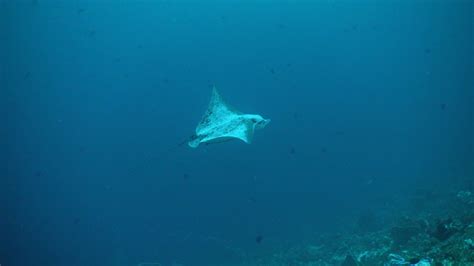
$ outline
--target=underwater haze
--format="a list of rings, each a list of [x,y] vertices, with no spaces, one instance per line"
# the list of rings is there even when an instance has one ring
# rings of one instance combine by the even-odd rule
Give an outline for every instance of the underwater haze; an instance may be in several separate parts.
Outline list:
[[[474,2],[470,0],[389,0],[242,1],[100,0],[0,0],[0,92],[3,117],[0,188],[0,264],[6,266],[73,266],[100,265],[131,266],[248,265],[403,265],[395,263],[474,263]],[[236,140],[191,148],[187,144],[208,105],[214,85],[227,103],[244,113],[257,114],[272,120],[265,128],[255,131],[251,144]]]

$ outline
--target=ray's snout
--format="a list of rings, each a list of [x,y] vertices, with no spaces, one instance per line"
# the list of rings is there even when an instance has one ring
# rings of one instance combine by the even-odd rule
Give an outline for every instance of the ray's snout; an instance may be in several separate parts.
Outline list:
[[[257,120],[256,127],[259,129],[263,129],[269,122],[270,124],[271,119],[267,119],[261,118],[258,122]]]

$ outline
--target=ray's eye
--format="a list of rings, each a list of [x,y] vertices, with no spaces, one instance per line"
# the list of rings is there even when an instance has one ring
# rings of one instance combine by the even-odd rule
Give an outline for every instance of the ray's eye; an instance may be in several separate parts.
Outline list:
[[[254,123],[257,123],[257,120],[254,118],[253,118],[250,120]]]

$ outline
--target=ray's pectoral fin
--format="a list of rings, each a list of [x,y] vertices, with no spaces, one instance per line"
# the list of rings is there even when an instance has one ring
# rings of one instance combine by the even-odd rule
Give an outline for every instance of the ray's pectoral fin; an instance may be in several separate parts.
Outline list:
[[[250,144],[253,140],[254,128],[254,124],[249,121],[248,122],[244,122],[235,127],[233,130],[225,132],[216,131],[208,135],[194,136],[189,140],[188,145],[193,148],[198,147],[201,143],[210,144],[226,142],[237,139],[241,140],[246,143]]]
[[[211,98],[207,109],[196,129],[197,134],[198,133],[203,130],[204,130],[210,126],[224,122],[226,118],[231,116],[240,115],[241,113],[231,106],[225,102],[223,98],[220,95],[215,87],[213,87]]]
[[[254,124],[250,122],[246,122],[246,140],[245,142],[249,144],[252,143],[254,134]]]
[[[227,135],[230,137],[236,138],[241,140],[248,144],[252,143],[254,132],[254,124],[249,121],[247,121],[242,123],[231,132]]]
[[[188,142],[188,146],[192,147],[193,148],[197,148],[201,142],[203,138],[202,136],[194,135],[193,135],[189,138]]]

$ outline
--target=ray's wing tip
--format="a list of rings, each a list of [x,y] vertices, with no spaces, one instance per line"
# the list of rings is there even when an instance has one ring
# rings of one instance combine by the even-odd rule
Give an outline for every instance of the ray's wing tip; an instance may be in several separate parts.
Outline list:
[[[199,146],[200,142],[200,140],[198,139],[195,139],[188,141],[188,143],[187,143],[190,148],[197,148]]]
[[[212,87],[212,93],[213,95],[217,95],[218,97],[219,94],[216,86],[213,84]]]
[[[188,142],[188,145],[189,147],[194,149],[198,147],[199,145],[200,144],[195,144],[191,142]]]

